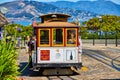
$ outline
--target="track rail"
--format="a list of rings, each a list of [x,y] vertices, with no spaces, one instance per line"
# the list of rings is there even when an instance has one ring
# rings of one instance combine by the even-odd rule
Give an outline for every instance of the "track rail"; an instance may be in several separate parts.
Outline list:
[[[48,80],[76,80],[70,76],[47,76]]]
[[[86,55],[101,62],[119,71],[120,71],[120,59],[117,59],[120,58],[120,56],[119,56],[115,58],[111,58],[113,57],[108,56],[101,52],[93,50],[84,50],[84,55]],[[89,53],[88,54],[88,52],[89,52]]]

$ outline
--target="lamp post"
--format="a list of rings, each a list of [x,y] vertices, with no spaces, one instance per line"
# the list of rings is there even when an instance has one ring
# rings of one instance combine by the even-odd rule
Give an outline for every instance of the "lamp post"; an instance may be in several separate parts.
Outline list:
[[[105,31],[105,46],[107,46],[107,31]]]
[[[22,48],[22,39],[20,35],[18,38],[18,39],[20,47]],[[18,27],[17,30],[20,34],[22,30],[23,29]]]
[[[81,35],[81,29],[80,20],[79,17],[76,22],[79,27],[79,33],[81,37],[82,33]]]
[[[94,32],[93,30],[93,47],[95,45],[95,41]]]
[[[25,45],[25,34],[24,36],[24,47]]]
[[[117,34],[117,30],[115,26],[116,33],[115,34],[115,38],[116,48],[118,45],[118,43],[117,38],[118,40]]]
[[[99,15],[98,17],[100,24],[100,30],[99,35],[99,39],[101,39],[101,31],[102,23],[101,25],[102,19],[101,15],[100,17]]]
[[[115,25],[115,43],[117,48],[118,44],[118,35],[117,37],[118,33],[117,35],[117,29]],[[120,21],[117,21],[117,25],[118,24]]]

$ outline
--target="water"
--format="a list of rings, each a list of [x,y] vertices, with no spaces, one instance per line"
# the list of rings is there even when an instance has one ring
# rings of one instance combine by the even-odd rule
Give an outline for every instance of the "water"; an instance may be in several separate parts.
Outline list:
[[[28,26],[32,24],[32,21],[14,21],[14,23],[23,25],[24,26]]]

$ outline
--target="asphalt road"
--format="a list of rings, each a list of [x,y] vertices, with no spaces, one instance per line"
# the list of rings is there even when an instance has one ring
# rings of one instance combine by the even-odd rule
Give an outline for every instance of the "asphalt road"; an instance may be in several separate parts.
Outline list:
[[[88,44],[83,44],[83,48],[82,61],[84,66],[88,68],[88,70],[84,72],[85,71],[82,71],[78,74],[63,76],[43,76],[39,74],[41,73],[37,72],[34,72],[29,70],[28,67],[23,71],[19,77],[20,78],[24,78],[26,80],[120,80],[120,47],[115,47],[115,45],[103,46],[105,45],[97,45],[93,46]],[[20,49],[19,54],[20,54],[18,59],[21,65],[20,67],[20,71],[27,65],[28,61],[28,55],[25,50],[26,49]]]

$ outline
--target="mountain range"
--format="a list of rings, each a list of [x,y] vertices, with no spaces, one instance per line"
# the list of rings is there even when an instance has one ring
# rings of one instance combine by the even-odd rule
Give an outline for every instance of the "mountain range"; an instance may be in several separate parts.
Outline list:
[[[12,21],[12,20],[16,21],[17,20],[33,20],[31,19],[36,18],[43,14],[52,13],[62,13],[71,15],[71,18],[69,18],[69,21],[75,21],[77,19],[81,20],[79,21],[84,21],[90,19],[90,18],[99,16],[104,14],[119,15],[120,15],[120,5],[118,5],[112,2],[103,0],[95,1],[92,2],[88,1],[83,1],[73,2],[65,1],[49,2],[43,2],[31,1],[21,0],[23,1],[15,0],[17,1],[8,2],[1,4],[0,3],[0,7],[6,7],[8,10],[8,12],[4,15],[8,18]]]
[[[95,1],[82,1],[74,2],[62,1],[52,2],[47,4],[51,4],[61,8],[65,8],[65,7],[78,10],[83,10],[93,12],[99,14],[105,15],[106,14],[116,15],[120,15],[120,5],[119,5],[107,0],[99,0]]]

